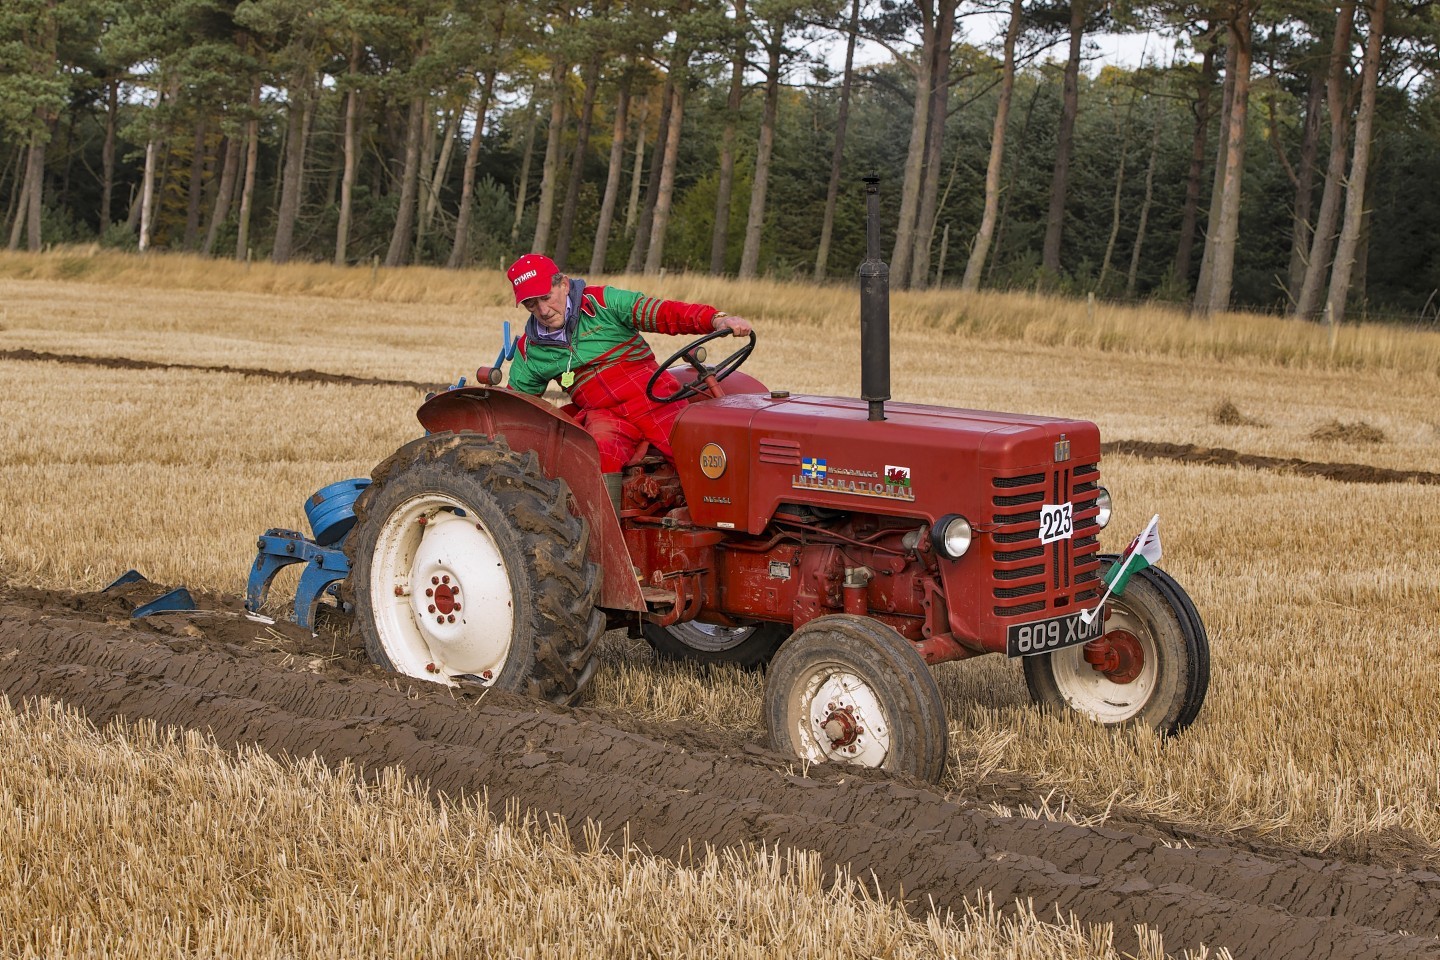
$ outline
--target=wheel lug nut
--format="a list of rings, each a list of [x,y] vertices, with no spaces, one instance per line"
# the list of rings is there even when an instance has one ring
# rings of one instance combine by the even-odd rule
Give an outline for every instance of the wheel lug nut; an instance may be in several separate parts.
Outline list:
[[[428,587],[425,592],[425,596],[429,597],[433,596],[434,590]]]
[[[444,615],[437,615],[437,623],[442,624],[446,621],[445,620]]]
[[[447,574],[441,577],[441,581],[446,584],[448,584],[450,580]]]
[[[437,585],[441,582],[438,577],[432,576],[432,585]]]
[[[459,603],[455,603],[453,607],[454,611],[459,611],[461,610],[461,606]]]
[[[433,613],[437,610],[434,604],[430,604],[427,609],[429,613]]]
[[[455,618],[453,614],[447,615],[447,622],[452,623],[454,622]]]

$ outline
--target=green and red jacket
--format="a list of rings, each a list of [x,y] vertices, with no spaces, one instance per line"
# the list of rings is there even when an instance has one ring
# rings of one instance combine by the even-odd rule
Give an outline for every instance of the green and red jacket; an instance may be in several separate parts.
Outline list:
[[[551,380],[559,381],[568,370],[575,378],[568,391],[579,406],[610,406],[636,392],[633,386],[638,363],[649,373],[657,367],[654,355],[641,333],[662,333],[672,335],[711,333],[717,310],[713,306],[660,299],[608,286],[591,286],[572,278],[565,326],[566,342],[549,342],[540,337],[538,323],[532,315],[517,343],[517,351],[509,372],[509,386],[520,392],[542,395]],[[643,379],[638,390],[643,394]]]

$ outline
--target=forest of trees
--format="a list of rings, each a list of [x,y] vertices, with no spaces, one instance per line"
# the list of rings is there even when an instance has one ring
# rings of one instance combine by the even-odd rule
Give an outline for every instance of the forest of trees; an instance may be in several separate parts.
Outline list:
[[[284,261],[495,266],[524,251],[545,250],[576,275],[677,270],[800,279],[850,276],[864,253],[862,174],[881,174],[892,285],[1021,288],[1186,303],[1199,313],[1239,306],[1323,319],[1364,314],[1434,322],[1440,306],[1440,150],[1440,14],[1425,0],[970,0],[446,0],[3,0],[0,9],[0,220],[10,250],[97,240],[105,246]],[[1093,36],[1148,31],[1153,49],[1138,69],[1098,64]]]

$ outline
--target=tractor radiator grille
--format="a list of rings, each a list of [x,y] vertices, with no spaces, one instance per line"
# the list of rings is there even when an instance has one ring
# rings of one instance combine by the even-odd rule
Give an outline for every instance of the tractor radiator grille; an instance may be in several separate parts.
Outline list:
[[[992,581],[993,612],[997,617],[1033,619],[1037,613],[1060,614],[1100,596],[1098,526],[1097,522],[1098,464],[1066,462],[1057,464],[1051,471],[993,478],[991,539],[995,545]],[[1073,533],[1070,538],[1040,544],[1040,506],[1063,503],[1072,504]]]

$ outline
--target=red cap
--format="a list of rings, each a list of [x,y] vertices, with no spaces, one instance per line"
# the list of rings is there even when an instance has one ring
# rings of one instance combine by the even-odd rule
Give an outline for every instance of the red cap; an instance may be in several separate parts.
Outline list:
[[[561,271],[552,259],[541,254],[532,254],[521,256],[506,272],[514,290],[517,305],[529,298],[548,295],[552,289],[552,278]]]

